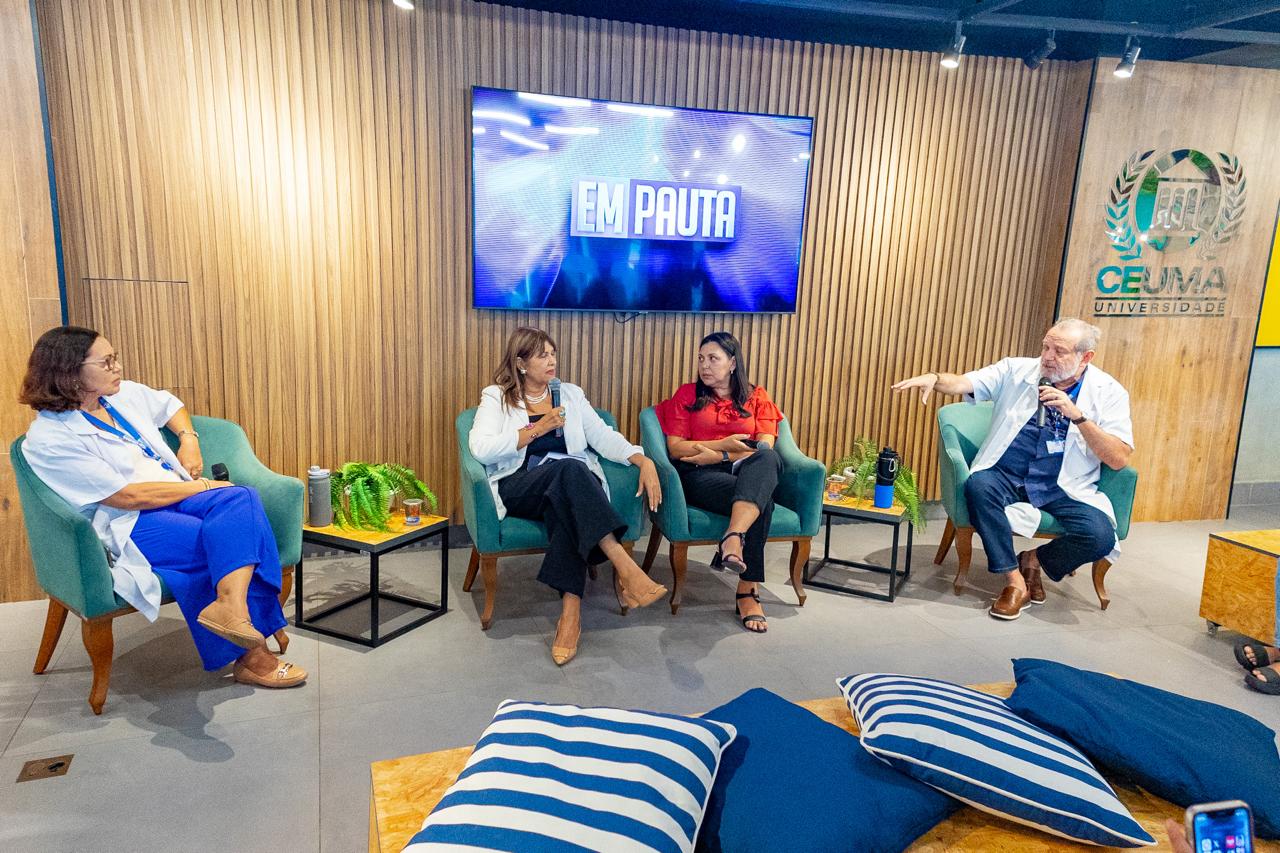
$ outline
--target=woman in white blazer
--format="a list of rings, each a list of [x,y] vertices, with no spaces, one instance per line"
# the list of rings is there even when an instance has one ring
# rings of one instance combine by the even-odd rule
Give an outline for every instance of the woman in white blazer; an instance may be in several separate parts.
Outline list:
[[[49,330],[34,345],[19,399],[39,413],[27,431],[22,452],[34,471],[51,489],[89,519],[110,554],[114,591],[152,621],[159,615],[162,579],[185,617],[205,670],[216,670],[234,662],[235,681],[273,688],[301,685],[308,673],[268,652],[264,638],[287,625],[279,601],[281,571],[275,539],[257,493],[250,488],[200,477],[203,467],[198,435],[182,402],[171,393],[123,380],[121,361],[110,343],[91,329],[67,325]],[[179,437],[179,450],[172,452],[158,431],[165,425]]]
[[[560,405],[553,408],[551,383],[556,377],[557,349],[551,338],[543,331],[521,326],[511,336],[491,386],[485,387],[469,438],[470,452],[485,466],[500,520],[508,514],[545,523],[550,543],[537,578],[561,593],[562,611],[552,645],[552,659],[560,666],[575,657],[580,635],[580,607],[588,566],[609,559],[618,574],[621,603],[632,608],[645,607],[668,592],[644,573],[618,539],[627,527],[609,502],[608,487],[596,454],[618,463],[640,467],[639,492],[655,510],[662,499],[656,468],[643,452],[601,419],[578,386],[560,383]]]

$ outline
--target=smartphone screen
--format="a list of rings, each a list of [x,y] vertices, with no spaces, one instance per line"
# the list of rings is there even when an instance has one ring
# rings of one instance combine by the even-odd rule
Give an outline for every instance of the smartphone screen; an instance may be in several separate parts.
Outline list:
[[[1199,853],[1254,853],[1251,841],[1249,811],[1244,808],[1231,808],[1210,812],[1204,812],[1194,815],[1193,820],[1194,839],[1192,843],[1193,849]]]

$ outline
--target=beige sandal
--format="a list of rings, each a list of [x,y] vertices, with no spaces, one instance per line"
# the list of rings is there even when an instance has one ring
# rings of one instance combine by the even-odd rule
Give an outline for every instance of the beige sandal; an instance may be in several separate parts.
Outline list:
[[[202,610],[197,619],[198,624],[218,636],[244,648],[250,649],[255,648],[265,643],[265,638],[253,625],[249,619],[233,617],[223,622],[216,621],[209,614],[210,610],[216,606],[216,601]]]
[[[286,662],[278,662],[278,666],[272,674],[264,676],[254,672],[238,660],[233,667],[233,674],[235,681],[246,684],[268,688],[287,688],[301,685],[307,679],[307,672],[294,664]]]

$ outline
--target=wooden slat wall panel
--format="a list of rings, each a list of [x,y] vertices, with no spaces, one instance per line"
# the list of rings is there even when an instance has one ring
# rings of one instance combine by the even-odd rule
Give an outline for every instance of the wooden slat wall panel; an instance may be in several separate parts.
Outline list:
[[[969,57],[957,72],[942,71],[934,54],[729,36],[560,15],[459,0],[433,2],[410,14],[371,0],[218,3],[195,0],[39,0],[67,230],[73,318],[91,317],[85,280],[93,278],[175,279],[189,281],[193,409],[242,422],[268,465],[298,475],[311,463],[386,457],[413,463],[456,511],[455,415],[477,401],[510,330],[521,323],[545,327],[561,345],[565,374],[636,435],[639,412],[689,378],[697,340],[708,331],[728,327],[745,340],[753,376],[780,400],[806,452],[829,461],[861,434],[895,445],[920,472],[926,493],[936,493],[934,411],[889,394],[891,380],[928,369],[970,369],[1008,354],[1032,352],[1052,313],[1090,68],[1051,61],[1032,73],[1015,60]],[[611,314],[479,312],[469,308],[469,88],[473,84],[715,109],[813,115],[816,120],[798,309],[796,315],[646,315],[620,325]]]
[[[1131,80],[1116,80],[1107,68],[1098,67],[1064,274],[1061,312],[1087,317],[1093,313],[1097,270],[1105,265],[1146,264],[1157,282],[1164,266],[1222,266],[1227,280],[1225,317],[1105,317],[1095,320],[1104,332],[1098,363],[1124,383],[1131,394],[1136,446],[1133,461],[1141,476],[1134,512],[1136,521],[1224,518],[1230,493],[1244,399],[1280,193],[1280,148],[1276,144],[1276,128],[1280,127],[1280,71],[1144,61]],[[1130,154],[1155,149],[1161,152],[1189,146],[1215,157],[1221,151],[1237,156],[1246,176],[1247,192],[1239,233],[1214,261],[1203,261],[1194,250],[1168,254],[1147,250],[1139,261],[1121,261],[1107,239],[1104,213],[1110,187]]]
[[[49,328],[62,323],[48,180],[47,162],[38,86],[38,73],[29,3],[25,0],[0,0],[0,130],[0,301],[6,309],[0,313],[0,378],[0,440],[0,602],[40,598],[41,594],[32,569],[16,484],[8,452],[10,442],[25,430],[35,413],[15,401],[33,341]]]

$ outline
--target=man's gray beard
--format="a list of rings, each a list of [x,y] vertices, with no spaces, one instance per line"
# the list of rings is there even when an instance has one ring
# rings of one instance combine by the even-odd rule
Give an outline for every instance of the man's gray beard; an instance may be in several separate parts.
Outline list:
[[[1079,366],[1078,364],[1074,369],[1061,373],[1045,373],[1044,376],[1051,381],[1054,385],[1064,382],[1073,377]]]

